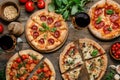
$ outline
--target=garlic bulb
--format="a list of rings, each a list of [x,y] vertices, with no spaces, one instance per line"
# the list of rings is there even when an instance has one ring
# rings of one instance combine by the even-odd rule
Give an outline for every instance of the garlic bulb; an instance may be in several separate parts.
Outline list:
[[[8,26],[8,28],[9,32],[15,35],[16,36],[20,36],[24,31],[24,27],[21,23],[17,22],[11,22]]]
[[[116,70],[117,73],[120,74],[120,65],[117,65]]]
[[[116,69],[116,67],[117,66],[113,65],[108,66],[113,69]]]
[[[120,78],[120,76],[117,74],[115,74],[114,78],[115,80],[119,80]]]

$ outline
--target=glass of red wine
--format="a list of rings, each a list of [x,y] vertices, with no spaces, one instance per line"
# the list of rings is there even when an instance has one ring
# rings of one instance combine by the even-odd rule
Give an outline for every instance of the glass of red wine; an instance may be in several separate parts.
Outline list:
[[[16,40],[15,36],[7,34],[6,34],[0,37],[0,47],[3,51],[8,52],[12,51],[13,50],[14,50],[16,44]]]

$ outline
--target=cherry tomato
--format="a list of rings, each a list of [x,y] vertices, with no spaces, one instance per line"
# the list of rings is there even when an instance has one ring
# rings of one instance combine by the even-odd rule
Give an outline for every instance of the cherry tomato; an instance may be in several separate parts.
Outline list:
[[[51,76],[51,72],[49,71],[47,71],[45,75],[45,77],[47,77]]]
[[[19,59],[18,57],[16,60],[17,63],[20,63],[21,61],[20,57]]]
[[[19,0],[19,2],[24,4],[25,3],[29,0]]]
[[[28,1],[27,3],[26,1],[25,7],[26,11],[30,12],[34,11],[35,7],[34,6],[34,2],[30,1]]]
[[[24,60],[29,58],[29,56],[27,55],[22,55],[22,59]]]
[[[17,63],[13,63],[12,66],[13,69],[17,69],[18,65]]]
[[[38,69],[37,72],[38,74],[42,72],[42,69]]]
[[[0,24],[0,33],[4,33],[3,32],[4,29],[2,24]]]
[[[50,69],[48,67],[44,67],[43,70],[45,72],[46,72]]]
[[[8,74],[11,76],[15,75],[16,74],[12,71]]]
[[[32,64],[33,62],[33,60],[28,60],[28,64]]]
[[[40,9],[45,8],[45,1],[43,0],[39,0],[37,4],[37,7],[40,8]]]

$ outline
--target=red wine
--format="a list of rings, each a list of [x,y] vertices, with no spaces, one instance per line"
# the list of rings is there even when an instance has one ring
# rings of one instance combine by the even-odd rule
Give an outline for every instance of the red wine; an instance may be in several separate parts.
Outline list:
[[[13,47],[14,42],[11,36],[7,35],[5,35],[1,37],[0,40],[0,46],[3,50],[7,50]]]

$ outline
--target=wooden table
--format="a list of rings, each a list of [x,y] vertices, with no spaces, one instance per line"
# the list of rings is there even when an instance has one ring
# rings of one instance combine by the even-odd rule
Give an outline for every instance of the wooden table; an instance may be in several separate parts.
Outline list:
[[[57,72],[56,79],[57,80],[62,80],[59,68],[59,62],[58,64],[60,52],[61,53],[63,50],[66,45],[70,42],[76,40],[80,38],[82,38],[86,37],[94,40],[100,44],[105,50],[108,55],[108,66],[111,64],[115,64],[115,65],[120,63],[120,61],[116,61],[112,59],[109,55],[109,51],[111,44],[112,44],[117,41],[120,41],[120,37],[117,38],[111,41],[102,41],[96,38],[89,32],[88,28],[85,28],[81,30],[78,30],[74,29],[73,24],[72,26],[71,21],[67,21],[69,28],[69,34],[68,38],[66,42],[61,48],[54,52],[46,54],[42,54],[46,57],[52,62],[55,68],[56,74]],[[24,25],[25,25],[27,20],[32,13],[27,13],[25,10],[24,5],[19,4],[18,0],[15,0],[20,6],[21,11],[20,14],[19,18],[15,21],[18,21],[22,23]],[[9,53],[1,52],[0,53],[0,70],[4,68],[6,65],[6,64],[10,57],[14,55],[16,53],[14,52]],[[24,42],[22,48],[22,50],[28,49],[32,49],[28,43],[26,41],[25,34],[23,33],[24,34],[19,37],[22,38],[23,42]],[[3,21],[0,18],[0,22],[4,25],[4,33],[2,34],[0,34],[1,37],[4,34],[8,33],[7,27],[9,23],[7,23]],[[97,0],[92,0],[94,1],[86,5],[89,6],[86,8],[90,9],[88,8],[93,5]],[[114,0],[117,1],[120,5],[120,0]],[[4,0],[0,0],[1,3]],[[38,10],[36,6],[36,10],[34,12]],[[110,68],[106,69],[108,70]],[[78,79],[81,80],[83,79]]]

